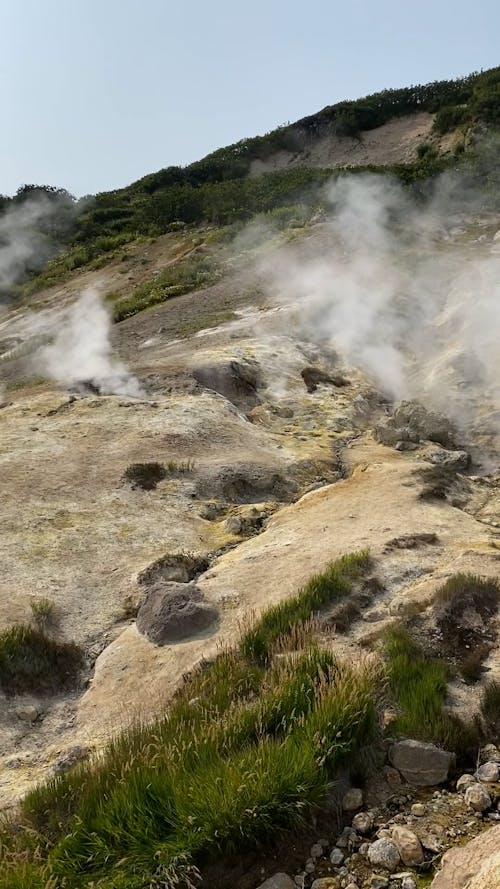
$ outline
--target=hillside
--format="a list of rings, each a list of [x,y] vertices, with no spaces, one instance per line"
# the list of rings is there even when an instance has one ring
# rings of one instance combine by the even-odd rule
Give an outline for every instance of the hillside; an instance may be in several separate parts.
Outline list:
[[[330,108],[267,135],[229,146],[188,167],[162,169],[121,190],[74,202],[66,192],[29,188],[3,206],[4,235],[27,249],[22,266],[2,277],[7,303],[0,317],[0,450],[3,471],[0,600],[0,797],[5,816],[0,832],[0,889],[142,889],[174,886],[255,889],[270,877],[265,889],[409,889],[446,886],[436,874],[444,852],[470,840],[470,889],[481,889],[476,873],[492,864],[485,885],[492,888],[500,786],[500,649],[498,632],[500,520],[499,326],[500,200],[497,140],[500,68],[455,81],[387,92]],[[408,739],[418,745],[410,763],[401,761]]]

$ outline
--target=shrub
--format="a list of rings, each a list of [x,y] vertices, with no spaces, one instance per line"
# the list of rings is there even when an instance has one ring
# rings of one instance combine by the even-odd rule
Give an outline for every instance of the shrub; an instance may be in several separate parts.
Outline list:
[[[445,652],[456,656],[461,660],[468,655],[469,651],[475,652],[476,656],[486,657],[488,650],[483,637],[484,629],[488,630],[494,639],[493,619],[497,612],[500,600],[500,586],[497,578],[484,578],[471,574],[459,573],[449,578],[436,592],[434,603],[436,614],[436,623],[441,632]],[[482,621],[482,626],[471,625],[469,621],[462,619],[464,612],[470,608],[475,609]]]
[[[453,105],[449,106],[445,106],[438,111],[434,120],[433,129],[440,134],[443,135],[461,126],[470,120],[470,112],[467,106],[461,105]]]
[[[132,488],[140,488],[147,491],[155,489],[158,483],[166,477],[166,470],[164,466],[157,462],[150,462],[148,463],[135,463],[128,466],[124,473],[123,478],[131,484]]]
[[[57,642],[45,634],[43,630],[23,625],[16,625],[0,634],[0,685],[5,693],[10,695],[28,692],[45,694],[54,693],[75,686],[84,663],[83,651],[74,643]]]

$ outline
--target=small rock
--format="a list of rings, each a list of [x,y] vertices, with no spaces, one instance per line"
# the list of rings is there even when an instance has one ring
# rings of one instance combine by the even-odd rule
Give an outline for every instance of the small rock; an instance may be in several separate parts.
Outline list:
[[[257,888],[260,889],[296,889],[295,884],[289,876],[283,873],[278,873],[268,879]]]
[[[311,889],[341,889],[341,883],[340,879],[336,876],[329,876],[316,879],[312,884]]]
[[[411,806],[411,814],[416,817],[421,817],[425,816],[426,812],[425,805],[421,803],[416,803]]]
[[[352,848],[358,841],[358,837],[355,830],[350,827],[345,827],[340,835],[337,839],[336,846],[342,849]]]
[[[383,768],[383,773],[386,780],[391,786],[395,786],[400,785],[402,781],[400,773],[395,769],[389,766]]]
[[[306,863],[304,868],[306,873],[310,874],[314,872],[316,866],[314,861],[312,859],[308,859]]]
[[[294,881],[296,885],[300,889],[304,889],[305,880],[306,876],[305,872],[301,873],[294,876]]]
[[[373,827],[373,819],[371,815],[367,812],[359,812],[353,817],[352,822],[352,828],[362,834],[366,834],[370,832]]]
[[[385,838],[377,839],[369,848],[368,853],[368,858],[371,864],[377,867],[382,867],[391,873],[396,870],[400,862],[400,854],[396,844]]]
[[[323,847],[320,843],[316,843],[311,847],[310,852],[310,856],[312,859],[316,859],[322,857],[323,853]]]
[[[330,860],[332,864],[337,867],[341,865],[344,859],[344,855],[340,848],[334,847],[330,854]]]
[[[424,853],[419,838],[412,831],[405,827],[397,825],[392,832],[392,838],[398,850],[404,864],[408,866],[418,866],[424,859]]]
[[[417,889],[417,884],[415,879],[411,876],[405,876],[402,881],[401,885],[401,889]]]
[[[19,719],[24,722],[34,723],[38,718],[40,714],[39,710],[33,705],[24,705],[16,708],[16,714]]]
[[[358,788],[350,788],[343,797],[342,804],[343,810],[347,812],[361,808],[363,804],[363,796],[362,791]]]
[[[359,889],[358,885],[357,884],[353,882],[349,882],[346,887],[346,889]]]
[[[500,752],[495,744],[487,744],[481,751],[481,760],[483,763],[488,762],[493,762],[500,763]]]
[[[371,879],[370,884],[371,889],[386,889],[389,885],[389,880],[386,876],[372,875]]]
[[[466,792],[467,788],[476,783],[475,779],[472,775],[468,774],[464,774],[457,780],[456,786],[457,792]]]
[[[486,783],[495,783],[499,781],[500,775],[500,770],[499,765],[495,762],[487,762],[479,767],[476,773],[476,776],[479,781]]]
[[[490,807],[492,803],[490,796],[480,784],[476,783],[468,787],[465,793],[465,802],[475,811],[481,813]]]

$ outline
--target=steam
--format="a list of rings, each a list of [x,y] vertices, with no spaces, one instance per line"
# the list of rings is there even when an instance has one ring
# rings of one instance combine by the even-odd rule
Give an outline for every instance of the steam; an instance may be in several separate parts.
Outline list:
[[[83,389],[93,388],[103,394],[114,394],[140,397],[144,394],[136,377],[128,371],[124,364],[113,356],[110,334],[112,329],[110,316],[96,289],[85,290],[78,300],[65,311],[47,315],[38,326],[38,331],[51,341],[38,349],[32,361],[38,372],[60,384],[70,388]]]
[[[459,182],[443,177],[425,208],[419,208],[398,183],[380,175],[343,177],[331,186],[328,195],[331,212],[321,255],[298,255],[297,250],[274,256],[266,271],[275,298],[293,306],[301,334],[331,343],[348,364],[364,370],[382,390],[395,399],[414,398],[446,412],[463,426],[488,412],[498,432],[500,422],[500,242],[491,240],[491,233],[478,238],[480,218],[473,219],[472,234],[461,227],[455,210],[460,201]],[[467,200],[468,229],[474,206]]]
[[[13,204],[3,211],[0,217],[0,295],[9,293],[9,289],[23,277],[27,271],[41,268],[54,251],[54,246],[43,234],[40,227],[49,224],[57,213],[57,204],[51,202],[47,199],[39,196],[17,204]]]

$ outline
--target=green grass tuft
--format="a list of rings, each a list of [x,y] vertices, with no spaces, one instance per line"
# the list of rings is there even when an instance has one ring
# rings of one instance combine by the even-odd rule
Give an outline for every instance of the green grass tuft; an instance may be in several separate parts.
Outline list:
[[[75,644],[56,641],[40,629],[25,625],[16,625],[0,634],[0,686],[5,693],[9,695],[31,692],[45,694],[55,693],[75,686],[84,663],[83,651]]]

